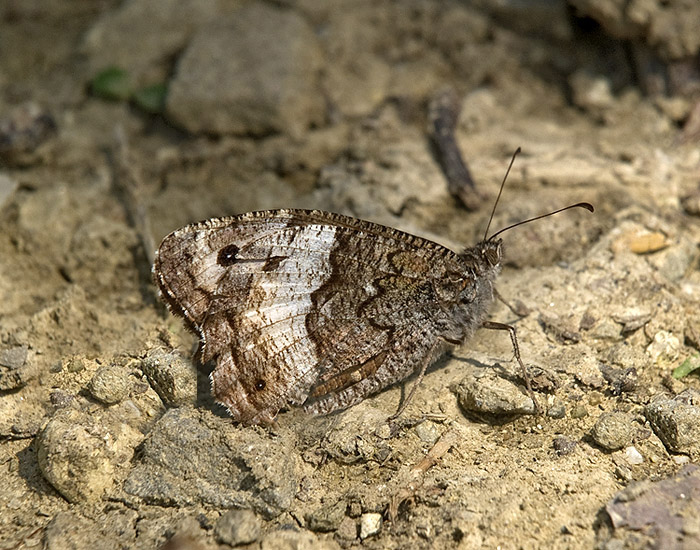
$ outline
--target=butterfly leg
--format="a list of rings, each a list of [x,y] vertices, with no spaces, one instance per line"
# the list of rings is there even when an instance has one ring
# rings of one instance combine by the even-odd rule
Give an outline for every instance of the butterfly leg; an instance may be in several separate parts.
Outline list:
[[[529,396],[532,400],[537,414],[542,414],[542,410],[537,400],[536,399],[531,386],[530,378],[527,372],[527,370],[521,358],[519,347],[517,340],[515,328],[513,326],[502,323],[489,321],[484,321],[482,326],[487,329],[507,331],[509,332],[516,359],[522,371],[522,374],[527,390]]]
[[[438,347],[439,342],[437,339],[423,359],[417,379],[406,398],[403,401],[396,413],[387,420],[391,422],[397,419],[403,413],[410,402],[423,379],[428,366],[432,363],[433,355]]]

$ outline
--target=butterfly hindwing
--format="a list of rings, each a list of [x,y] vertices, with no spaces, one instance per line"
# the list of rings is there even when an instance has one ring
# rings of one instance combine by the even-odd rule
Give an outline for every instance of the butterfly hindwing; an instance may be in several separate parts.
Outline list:
[[[190,225],[167,236],[158,251],[155,268],[160,289],[173,310],[183,316],[202,339],[202,360],[217,359],[217,366],[212,375],[213,392],[218,401],[227,406],[235,419],[248,423],[271,421],[282,406],[307,402],[309,411],[324,412],[345,407],[413,372],[438,337],[441,320],[446,314],[436,293],[458,294],[464,284],[450,283],[449,273],[459,273],[458,255],[437,244],[383,226],[335,214],[316,211],[281,210],[254,213]]]

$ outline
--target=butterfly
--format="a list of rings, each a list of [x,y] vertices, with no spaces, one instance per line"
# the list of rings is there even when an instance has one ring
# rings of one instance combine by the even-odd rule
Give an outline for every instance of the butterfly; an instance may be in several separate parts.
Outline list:
[[[301,405],[310,413],[323,414],[349,407],[418,371],[420,378],[443,344],[458,345],[467,341],[480,326],[509,330],[518,361],[523,369],[513,327],[486,321],[503,255],[502,239],[496,237],[503,230],[458,253],[431,241],[375,223],[325,211],[283,209],[249,213],[191,224],[166,236],[155,255],[154,274],[162,296],[172,312],[183,317],[190,329],[201,337],[200,358],[202,362],[217,360],[210,378],[214,399],[227,408],[233,419],[247,425],[272,423],[279,410],[290,405]],[[547,215],[578,206],[594,211],[589,203],[578,203]]]

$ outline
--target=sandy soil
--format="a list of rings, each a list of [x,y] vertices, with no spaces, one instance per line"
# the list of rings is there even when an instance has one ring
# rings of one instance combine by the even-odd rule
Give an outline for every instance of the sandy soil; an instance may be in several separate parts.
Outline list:
[[[629,67],[629,52],[644,52],[662,64],[692,56],[669,46],[661,31],[652,36],[594,2],[577,2],[592,18],[582,18],[563,2],[502,3],[493,12],[482,2],[336,2],[288,1],[257,5],[243,2],[116,2],[44,3],[21,1],[0,7],[0,386],[0,548],[227,548],[592,548],[699,547],[698,490],[687,464],[700,456],[698,376],[672,379],[672,369],[697,357],[700,335],[698,255],[700,154],[693,128],[693,80],[684,87],[650,90],[653,73]],[[150,274],[153,249],[165,234],[189,222],[265,208],[322,208],[376,221],[431,238],[456,250],[479,240],[511,154],[522,146],[491,227],[498,228],[576,201],[592,202],[597,212],[570,211],[505,233],[506,265],[497,289],[518,314],[497,301],[491,319],[514,325],[545,415],[518,414],[525,397],[507,334],[484,330],[432,366],[405,413],[391,429],[386,421],[412,386],[410,379],[340,414],[313,418],[296,409],[281,413],[274,429],[236,427],[209,395],[206,366],[192,364],[196,341],[160,302]],[[484,199],[479,210],[468,212],[450,195],[427,134],[427,103],[445,85],[456,89],[462,108],[455,136]],[[117,63],[129,71],[135,87],[167,81],[173,90],[164,113],[147,114],[131,101],[96,98],[88,85],[99,70]],[[255,115],[233,100],[237,74],[246,74],[264,96],[271,89],[292,90]],[[615,505],[652,494],[653,519],[629,530],[610,504],[620,491],[633,489]],[[237,43],[251,57],[236,61],[219,31],[228,24],[244,28]],[[279,50],[249,52],[260,36],[279,36]],[[274,29],[246,35],[242,20],[269,19]],[[665,478],[686,492],[646,491]],[[241,62],[229,83],[224,67]],[[660,516],[684,519],[658,526]]]

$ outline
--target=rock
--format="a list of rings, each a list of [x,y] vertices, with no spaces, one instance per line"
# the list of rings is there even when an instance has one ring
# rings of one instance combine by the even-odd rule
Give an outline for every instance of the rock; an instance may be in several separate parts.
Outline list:
[[[637,387],[639,376],[635,367],[631,367],[620,369],[609,367],[605,365],[601,365],[600,369],[603,376],[608,383],[611,391],[613,395],[620,395],[635,390]],[[645,354],[639,354],[643,356]]]
[[[261,550],[335,550],[340,548],[336,542],[332,540],[320,540],[312,533],[308,531],[295,529],[279,529],[266,534],[261,541]]]
[[[355,520],[350,517],[345,516],[342,520],[335,533],[335,537],[340,541],[349,543],[353,542],[357,539],[358,535],[358,526]]]
[[[345,516],[345,512],[347,507],[345,501],[341,500],[334,504],[330,504],[325,503],[320,507],[305,517],[307,527],[311,530],[317,532],[329,532],[337,530]]]
[[[24,345],[4,349],[0,351],[0,391],[4,391],[15,390],[25,386],[28,382],[35,378],[39,375],[40,371],[36,363],[32,361],[28,361],[28,346]]]
[[[109,405],[121,402],[128,395],[130,387],[130,377],[131,371],[128,367],[118,364],[110,364],[100,366],[88,384],[88,390],[93,398],[105,404]]]
[[[650,423],[654,431],[668,449],[672,452],[689,454],[694,461],[700,458],[700,401],[700,391],[689,389],[672,398],[664,397],[657,398],[645,408],[645,416]]]
[[[374,458],[382,449],[387,447],[386,441],[377,435],[377,428],[387,421],[388,414],[372,407],[365,401],[338,414],[334,423],[330,426],[322,444],[326,454],[338,461],[349,464],[350,463],[366,461]]]
[[[360,539],[363,540],[380,532],[382,525],[382,515],[379,513],[364,513],[360,519]]]
[[[52,405],[57,408],[61,408],[68,407],[73,401],[75,396],[69,392],[60,389],[56,389],[51,391],[49,398]]]
[[[172,58],[187,45],[187,41],[195,29],[219,17],[227,8],[226,3],[191,0],[128,0],[118,4],[117,8],[103,13],[84,36],[81,51],[87,62],[89,71],[93,74],[112,66],[120,67],[128,70],[135,75],[139,84],[143,76],[152,76],[159,66],[165,74],[164,60]]]
[[[622,334],[629,334],[645,326],[652,319],[652,313],[648,308],[636,306],[636,307],[625,308],[619,309],[611,315],[613,320],[622,326]],[[623,342],[611,348],[610,356],[612,360],[623,366],[630,366],[639,365],[639,363],[634,361],[642,358],[635,356],[629,357],[629,354],[633,354],[638,353],[637,348],[629,345],[628,341]]]
[[[558,456],[565,456],[572,453],[576,448],[579,442],[564,436],[556,436],[553,441],[553,446]]]
[[[223,514],[216,524],[214,531],[217,540],[222,543],[234,546],[253,543],[258,540],[261,530],[261,526],[260,521],[256,514],[250,510],[240,509],[230,510]]]
[[[572,407],[570,415],[572,419],[579,419],[584,418],[589,415],[585,405],[579,404]]]
[[[676,360],[681,350],[681,344],[679,338],[673,334],[667,331],[659,331],[654,336],[653,340],[646,349],[647,353],[656,364],[665,364],[670,363]]]
[[[577,343],[581,341],[581,335],[577,328],[576,320],[572,317],[562,317],[549,313],[544,312],[539,314],[539,320],[540,324],[546,333],[554,339],[563,344],[570,343]]]
[[[233,426],[229,419],[214,417],[211,413],[185,408],[168,410],[155,425],[142,445],[138,463],[131,471],[124,485],[125,492],[139,497],[151,504],[174,506],[205,504],[223,508],[250,508],[267,519],[273,518],[290,508],[298,489],[299,464],[294,446],[294,436],[288,434],[274,439],[258,428],[245,428]]]
[[[197,370],[192,362],[184,359],[180,353],[174,350],[168,351],[161,348],[155,348],[148,351],[141,363],[141,369],[148,379],[149,383],[158,394],[163,402],[170,406],[179,406],[195,403],[197,398]]]
[[[595,442],[601,447],[607,450],[614,451],[622,448],[628,445],[633,439],[635,433],[632,416],[619,412],[612,412],[610,413],[604,413],[599,417],[594,426],[591,435]]]
[[[174,532],[162,548],[169,550],[208,550],[213,547],[208,542],[208,537],[206,531],[197,519],[191,516],[186,516],[180,520],[174,528]]]
[[[620,548],[697,548],[700,543],[700,532],[697,519],[700,515],[700,469],[693,464],[681,469],[677,475],[656,482],[644,481],[631,484],[612,499],[605,508],[613,530],[609,537],[601,536],[599,540],[603,547],[608,548],[605,544],[607,538],[618,543]]]
[[[314,33],[302,17],[293,11],[262,2],[251,2],[235,11],[230,18],[202,28],[197,32],[179,61],[174,79],[170,84],[166,107],[168,116],[172,121],[193,133],[262,135],[278,132],[296,134],[322,121],[325,107],[323,98],[317,85],[323,57]]]
[[[566,407],[565,403],[560,400],[555,398],[552,402],[548,407],[546,413],[549,418],[556,419],[560,419],[565,418],[566,414]]]
[[[418,437],[424,444],[432,446],[439,438],[441,434],[439,429],[435,422],[425,421],[417,424],[414,429],[415,432]]]
[[[50,419],[37,437],[37,459],[41,473],[54,488],[68,500],[73,503],[98,501],[125,473],[125,466],[131,459],[135,448],[142,438],[142,434],[124,423],[117,422],[110,426],[103,424],[95,417],[89,413],[67,408],[58,410],[54,416]]]
[[[621,330],[619,324],[612,319],[604,318],[599,321],[595,326],[591,328],[589,335],[593,338],[603,340],[619,340],[621,336]]]
[[[37,162],[35,151],[45,142],[56,134],[57,128],[56,122],[50,113],[34,102],[26,102],[12,108],[7,114],[0,119],[0,160],[10,165],[23,166]]]
[[[625,458],[629,464],[634,465],[638,465],[644,463],[644,458],[642,454],[638,451],[636,447],[630,446],[624,450]]]
[[[110,550],[117,550],[124,547],[118,540],[105,536],[101,531],[97,523],[84,517],[73,511],[64,511],[55,515],[47,525],[44,536],[44,549],[49,550],[68,550],[88,548]]]
[[[695,252],[697,248],[697,243],[692,239],[688,239],[682,238],[680,242],[660,252],[649,257],[649,263],[656,268],[661,275],[676,285],[683,279],[690,268],[695,258]]]
[[[22,367],[26,363],[28,352],[28,345],[22,345],[20,346],[16,346],[0,350],[0,366],[9,368],[10,369],[17,369]]]
[[[523,414],[535,414],[534,402],[519,386],[495,373],[493,369],[485,369],[477,375],[471,373],[464,377],[454,390],[458,398],[460,406],[466,411],[494,415]]]

